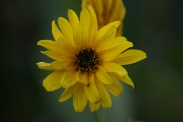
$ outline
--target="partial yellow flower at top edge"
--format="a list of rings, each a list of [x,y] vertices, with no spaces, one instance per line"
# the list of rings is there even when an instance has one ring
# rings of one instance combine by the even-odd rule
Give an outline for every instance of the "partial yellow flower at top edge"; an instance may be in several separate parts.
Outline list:
[[[111,22],[116,21],[121,21],[121,23],[117,29],[117,33],[116,34],[117,36],[122,35],[123,29],[123,22],[126,12],[126,10],[122,0],[82,0],[82,8],[86,7],[88,5],[92,6],[96,14],[99,28],[101,28]]]
[[[58,17],[58,27],[54,20],[52,23],[52,33],[55,40],[40,40],[37,44],[47,49],[46,51],[40,51],[45,55],[53,59],[52,63],[38,62],[37,65],[40,69],[47,70],[52,70],[53,72],[46,77],[43,81],[44,88],[48,91],[53,91],[61,88],[66,89],[59,98],[59,102],[63,102],[67,100],[73,96],[73,105],[76,112],[82,112],[85,108],[88,102],[89,107],[92,112],[99,109],[100,105],[105,108],[108,108],[112,106],[111,96],[110,98],[109,92],[113,95],[117,97],[121,95],[123,91],[122,83],[121,85],[120,81],[121,81],[133,87],[134,85],[127,72],[121,65],[125,65],[134,63],[146,58],[146,54],[142,50],[128,49],[134,45],[125,38],[126,37],[118,36],[116,38],[116,28],[120,25],[120,21],[115,21],[106,25],[99,30],[96,16],[94,11],[90,5],[85,8],[83,8],[80,14],[80,19],[73,10],[68,10],[68,15],[69,21],[62,17]]]

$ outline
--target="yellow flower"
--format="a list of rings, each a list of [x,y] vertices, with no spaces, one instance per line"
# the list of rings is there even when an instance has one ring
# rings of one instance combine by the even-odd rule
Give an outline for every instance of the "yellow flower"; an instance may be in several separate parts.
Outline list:
[[[116,21],[118,20],[122,22],[120,26],[117,28],[117,32],[116,34],[117,36],[122,35],[123,25],[123,21],[125,16],[126,10],[122,0],[82,0],[82,6],[83,8],[87,6],[88,5],[92,6],[95,12],[97,17],[98,23],[99,28],[101,28],[111,22]]]
[[[47,91],[52,91],[56,90],[60,88],[64,88],[65,90],[59,99],[60,102],[63,102],[69,99],[73,94],[73,105],[76,112],[82,112],[87,104],[88,102],[91,112],[99,109],[100,104],[105,108],[111,107],[112,103],[110,96],[108,91],[115,96],[120,96],[123,91],[123,88],[121,84],[118,80],[120,80],[129,85],[133,87],[135,86],[129,77],[127,72],[121,65],[131,64],[146,58],[146,54],[139,50],[132,49],[127,51],[125,50],[134,45],[124,37],[120,36],[116,37],[116,28],[120,25],[120,21],[116,21],[109,24],[105,26],[98,30],[98,26],[96,16],[91,6],[87,6],[86,8],[83,8],[80,14],[80,20],[74,11],[68,9],[68,15],[69,21],[62,17],[58,18],[58,23],[59,29],[56,25],[54,20],[52,23],[52,33],[55,40],[39,40],[38,45],[45,47],[48,51],[42,51],[42,53],[55,60],[50,63],[41,62],[37,63],[38,67],[45,70],[52,70],[54,71],[43,80],[43,85]]]

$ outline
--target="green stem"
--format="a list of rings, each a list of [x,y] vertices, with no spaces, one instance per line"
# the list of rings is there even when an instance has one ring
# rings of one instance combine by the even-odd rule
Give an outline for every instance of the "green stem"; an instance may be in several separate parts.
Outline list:
[[[97,112],[96,111],[94,112],[93,113],[95,121],[95,122],[99,122],[98,115],[97,117]]]
[[[94,117],[96,122],[105,122],[105,112],[104,108],[101,107],[99,112],[97,114],[96,110],[95,112],[93,112]],[[98,116],[98,114],[99,114],[99,115]]]
[[[100,122],[105,122],[105,109],[101,107],[100,110]]]

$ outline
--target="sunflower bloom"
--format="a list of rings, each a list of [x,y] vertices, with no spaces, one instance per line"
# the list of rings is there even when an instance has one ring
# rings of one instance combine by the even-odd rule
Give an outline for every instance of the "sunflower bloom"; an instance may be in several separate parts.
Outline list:
[[[98,22],[98,25],[99,29],[108,24],[111,22],[116,21],[121,21],[121,23],[117,29],[116,35],[118,35],[116,36],[122,35],[123,25],[123,21],[125,16],[126,10],[122,0],[82,0],[82,8],[86,7],[88,5],[92,6],[92,7],[94,10],[96,14]]]
[[[52,23],[52,33],[55,40],[40,40],[37,44],[47,49],[46,51],[41,52],[54,60],[50,63],[41,62],[37,63],[38,67],[45,70],[53,70],[53,72],[46,77],[43,82],[43,85],[47,91],[53,91],[62,88],[65,90],[59,98],[59,102],[63,102],[67,100],[73,96],[73,105],[76,112],[82,112],[88,103],[89,107],[92,112],[98,110],[101,104],[105,109],[111,107],[112,103],[111,98],[109,92],[115,96],[119,96],[123,93],[123,88],[119,80],[133,87],[135,86],[129,77],[127,71],[120,65],[125,65],[137,62],[145,58],[146,54],[142,51],[133,49],[126,50],[134,45],[124,37],[120,36],[116,37],[116,28],[120,25],[120,21],[116,21],[109,24],[105,26],[100,29],[98,29],[97,19],[94,11],[90,5],[85,8],[83,8],[80,14],[80,19],[73,10],[68,10],[68,15],[69,21],[62,17],[58,18],[58,28],[54,20]]]

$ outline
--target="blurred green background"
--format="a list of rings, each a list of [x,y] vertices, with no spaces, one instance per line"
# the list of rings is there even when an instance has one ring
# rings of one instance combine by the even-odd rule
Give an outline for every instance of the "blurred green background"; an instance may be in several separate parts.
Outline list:
[[[107,122],[178,122],[183,121],[183,64],[183,6],[183,0],[124,0],[127,11],[124,23],[124,36],[134,43],[134,48],[144,50],[147,54],[148,58],[140,62],[125,67],[128,71],[130,76],[133,80],[135,85],[135,89],[132,89],[124,83],[124,92],[122,96],[118,98],[112,97],[113,101],[113,105],[112,108],[106,110]],[[63,90],[59,90],[52,92],[46,92],[42,85],[42,81],[50,72],[37,69],[36,63],[40,61],[50,61],[50,59],[38,52],[45,49],[36,45],[37,41],[41,39],[53,39],[51,32],[51,22],[61,16],[67,17],[67,10],[72,9],[79,14],[81,7],[81,0],[33,0],[29,1],[21,0],[1,0],[0,5],[0,12],[1,42],[0,46],[2,71],[1,72],[0,98],[1,104],[1,114],[0,121],[3,122],[94,122],[93,116],[88,107],[81,113],[77,113],[74,111],[71,99],[63,103],[59,103],[58,99]]]

